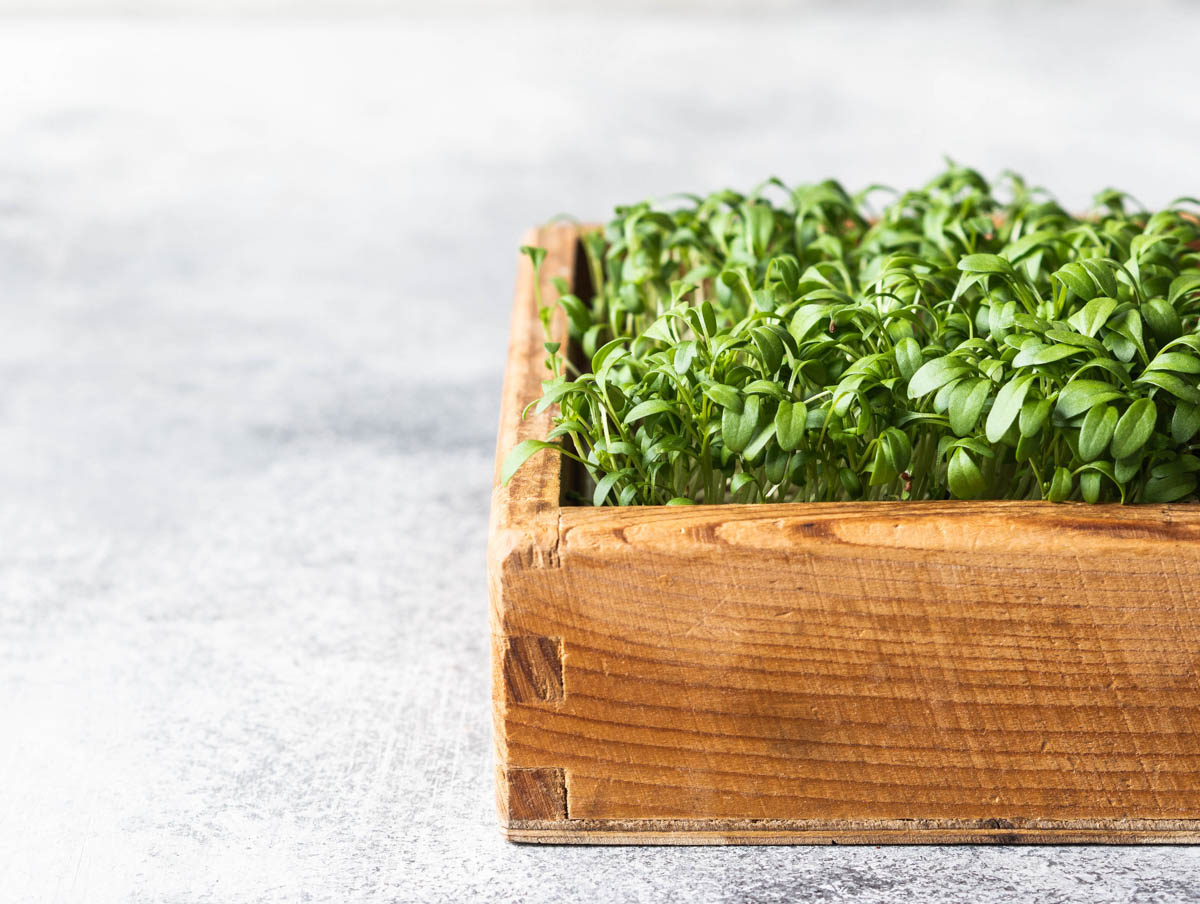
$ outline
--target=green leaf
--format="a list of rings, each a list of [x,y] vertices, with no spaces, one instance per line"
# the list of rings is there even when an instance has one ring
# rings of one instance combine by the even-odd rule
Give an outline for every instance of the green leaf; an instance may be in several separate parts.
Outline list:
[[[506,486],[519,468],[533,455],[537,452],[544,449],[551,449],[562,450],[556,443],[533,439],[528,439],[517,444],[506,457],[501,467],[501,483]]]
[[[774,218],[772,208],[765,204],[751,204],[745,206],[745,211],[748,222],[747,236],[750,243],[750,252],[757,257],[761,257],[767,249],[774,226]]]
[[[1133,382],[1138,383],[1143,383],[1152,385],[1164,390],[1177,398],[1192,404],[1200,404],[1200,390],[1186,383],[1178,377],[1170,373],[1155,371],[1149,371],[1144,373]]]
[[[520,252],[529,257],[535,268],[540,267],[547,254],[547,249],[535,246],[521,245]]]
[[[913,337],[906,337],[897,342],[895,349],[895,355],[898,369],[903,379],[909,382],[921,366],[923,360],[920,347]]]
[[[854,471],[845,467],[839,469],[838,476],[845,492],[853,498],[859,496],[862,491],[861,481]]]
[[[607,324],[599,323],[588,328],[581,339],[580,346],[583,353],[590,360],[591,356],[596,352],[596,344],[602,332],[607,328]]]
[[[603,370],[610,359],[615,360],[627,352],[627,340],[623,338],[616,338],[606,343],[598,349],[592,358],[591,367],[593,373],[598,374]]]
[[[606,474],[602,479],[598,481],[593,494],[593,506],[603,506],[610,492],[619,479],[627,475],[628,471],[625,468],[620,470]]]
[[[760,396],[749,396],[745,398],[742,410],[738,412],[731,407],[726,407],[722,413],[721,422],[721,435],[726,448],[734,452],[741,452],[745,450],[753,438],[758,427],[760,411]]]
[[[1043,333],[1050,328],[1049,322],[1018,311],[1014,316],[1014,323],[1021,328],[1033,334],[1039,334]]]
[[[1141,312],[1143,318],[1160,344],[1164,344],[1180,336],[1183,328],[1181,319],[1175,308],[1164,299],[1160,298],[1152,298],[1142,305]]]
[[[956,285],[954,292],[952,296],[952,300],[956,301],[973,287],[987,280],[989,274],[985,273],[963,273]]]
[[[1195,492],[1197,485],[1197,477],[1192,474],[1176,474],[1160,478],[1152,478],[1147,482],[1143,496],[1144,502],[1160,504],[1179,501]]]
[[[766,395],[778,400],[786,400],[786,391],[780,384],[771,380],[759,379],[746,384],[742,388],[742,393],[748,395],[753,394]]]
[[[893,465],[890,452],[881,439],[876,445],[874,454],[870,468],[869,486],[878,486],[890,483],[896,479],[899,472]]]
[[[995,458],[996,453],[988,444],[978,437],[953,438],[945,435],[939,442],[939,448],[941,443],[945,443],[945,449],[964,448],[982,457],[990,459]]]
[[[763,327],[756,327],[751,330],[751,337],[757,348],[767,374],[773,373],[779,369],[784,356],[784,349],[783,342],[773,330]]]
[[[918,398],[936,390],[969,372],[970,368],[957,358],[941,357],[928,361],[915,372],[908,386],[908,398]]]
[[[1007,247],[1005,252],[1008,259],[1016,262],[1036,248],[1051,245],[1058,235],[1052,230],[1041,230],[1024,236]]]
[[[671,330],[671,323],[673,317],[665,315],[656,320],[646,329],[642,332],[641,337],[644,339],[651,339],[671,344],[674,340]]]
[[[934,395],[932,406],[935,412],[939,414],[948,414],[949,405],[950,399],[957,384],[957,380],[952,380],[940,388]]]
[[[768,271],[768,280],[773,277],[778,279],[790,294],[794,297],[801,273],[799,262],[792,254],[772,256]]]
[[[960,259],[957,266],[959,270],[969,273],[1008,274],[1014,272],[1011,263],[1006,259],[998,255],[985,253],[968,254]]]
[[[1072,291],[1080,300],[1089,301],[1096,293],[1096,287],[1091,277],[1081,264],[1076,261],[1065,265],[1055,272],[1052,276]]]
[[[1146,354],[1142,324],[1142,318],[1136,310],[1129,310],[1124,317],[1118,321],[1117,331],[1132,341],[1144,357]]]
[[[682,375],[688,372],[695,357],[697,349],[697,343],[693,340],[686,340],[676,345],[673,355],[673,367],[676,373]]]
[[[1066,500],[1070,496],[1073,489],[1074,477],[1066,467],[1057,467],[1054,473],[1047,496],[1049,501],[1058,503]]]
[[[753,293],[745,270],[741,267],[727,267],[718,274],[721,282],[732,290],[747,310],[754,304]],[[710,336],[713,331],[709,330]]]
[[[845,378],[834,390],[832,397],[832,410],[837,417],[845,417],[856,400],[861,400],[858,388],[867,378],[862,373]]]
[[[1118,305],[1117,299],[1102,296],[1094,298],[1068,318],[1068,322],[1080,333],[1088,337],[1094,337],[1104,325]]]
[[[592,324],[592,319],[590,311],[583,301],[574,295],[569,293],[560,295],[558,302],[567,314],[570,323],[573,336],[581,336]]]
[[[1019,431],[1022,437],[1033,437],[1039,433],[1049,418],[1053,402],[1049,399],[1034,399],[1025,402],[1021,409],[1019,419]]]
[[[1171,433],[1173,441],[1181,446],[1190,441],[1200,429],[1200,405],[1179,401],[1176,406],[1172,416]]]
[[[603,391],[609,407],[610,411],[615,412],[622,410],[626,404],[626,399],[623,392],[619,386],[615,384],[610,384],[605,386]]]
[[[753,475],[744,471],[738,471],[730,480],[730,492],[734,495],[747,486],[754,484],[755,480]]]
[[[1081,495],[1084,501],[1092,504],[1099,503],[1102,485],[1102,476],[1098,471],[1092,470],[1087,470],[1080,474],[1080,483]]]
[[[671,305],[674,306],[681,302],[685,297],[697,288],[698,282],[693,280],[690,272],[685,279],[679,280],[672,280],[669,285],[671,301]]]
[[[1123,327],[1120,331],[1113,330],[1106,333],[1103,339],[1103,343],[1120,361],[1127,362],[1132,361],[1137,351],[1137,346],[1124,333]]]
[[[1124,458],[1139,450],[1149,439],[1153,433],[1157,419],[1157,408],[1152,400],[1144,398],[1133,402],[1121,417],[1116,425],[1112,440],[1112,455],[1117,458]]]
[[[989,442],[998,443],[1019,415],[1026,395],[1037,375],[1027,374],[1016,378],[1003,385],[998,392],[995,401],[986,421],[986,435]]]
[[[602,439],[597,442],[596,447],[598,451],[605,451],[609,454],[614,456],[619,455],[630,456],[634,456],[638,455],[639,450],[630,443],[620,440],[613,440],[607,443]]]
[[[1190,349],[1194,352],[1200,354],[1200,334],[1194,333],[1190,333],[1174,340],[1167,345],[1164,349],[1165,350],[1179,346],[1183,346]]]
[[[762,455],[762,450],[767,448],[767,444],[775,438],[775,425],[772,421],[768,421],[767,426],[762,427],[758,434],[745,449],[745,457],[746,461],[757,462],[758,456]]]
[[[742,414],[744,403],[742,397],[735,388],[721,383],[711,383],[704,386],[703,391],[711,400],[725,409],[732,411],[736,414]]]
[[[763,469],[769,484],[781,484],[787,475],[788,469],[793,457],[777,444],[768,447]]]
[[[1037,345],[1031,343],[1024,346],[1013,361],[1012,366],[1017,368],[1026,366],[1045,365],[1058,361],[1076,354],[1080,354],[1082,350],[1078,347],[1067,344],[1058,344],[1049,346]]]
[[[1016,303],[1011,301],[1006,303],[993,303],[988,309],[988,332],[994,337],[1000,337],[1006,334],[1012,329],[1016,312]]]
[[[957,436],[965,436],[974,429],[989,395],[992,384],[988,380],[976,379],[965,380],[957,386],[951,397],[949,411],[951,428]]]
[[[1029,437],[1021,435],[1018,439],[1014,455],[1015,460],[1019,462],[1024,462],[1030,460],[1039,449],[1041,445],[1035,437]]]
[[[899,474],[907,470],[911,464],[912,454],[912,446],[909,437],[902,431],[895,427],[888,427],[881,436],[881,443],[885,449],[892,468]]]
[[[1123,393],[1110,384],[1093,380],[1076,380],[1069,383],[1059,392],[1055,413],[1065,420],[1069,420],[1083,413],[1094,406],[1122,397]]]
[[[646,301],[641,283],[643,277],[634,277],[635,281],[621,286],[618,299],[613,301],[615,306],[627,313],[634,314],[640,314],[646,310]]]
[[[1106,355],[1105,346],[1097,340],[1083,334],[1068,330],[1051,329],[1045,332],[1044,338],[1054,343],[1063,343],[1087,349],[1095,354]]]
[[[1158,478],[1184,473],[1194,473],[1200,470],[1200,458],[1189,453],[1185,453],[1171,460],[1159,463],[1151,469],[1151,476]]]
[[[828,322],[833,305],[825,304],[807,304],[799,307],[793,316],[789,326],[789,332],[798,344],[804,342],[815,329],[820,325]]]
[[[780,447],[787,451],[793,451],[798,449],[803,440],[806,431],[807,411],[804,402],[782,401],[779,405],[775,416],[776,436]]]
[[[1172,305],[1183,296],[1194,291],[1200,290],[1200,272],[1193,271],[1179,276],[1172,281],[1168,290],[1167,302]]]
[[[1118,292],[1118,285],[1112,265],[1108,262],[1095,259],[1086,259],[1081,261],[1082,265],[1089,274],[1102,293],[1109,296],[1116,296]]]
[[[975,499],[981,497],[986,489],[986,482],[979,468],[968,452],[963,448],[958,448],[954,451],[949,463],[947,474],[949,489],[956,498],[963,499]]]
[[[1110,357],[1106,356],[1091,358],[1075,370],[1075,376],[1079,377],[1089,370],[1096,369],[1112,375],[1119,381],[1119,387],[1128,390],[1132,384],[1130,377],[1130,367]]]
[[[1100,457],[1108,446],[1118,421],[1118,411],[1110,405],[1098,405],[1088,411],[1081,428],[1078,445],[1080,457],[1085,461],[1092,461]]]
[[[1142,455],[1136,454],[1129,457],[1117,460],[1114,464],[1114,480],[1122,487],[1130,482],[1137,474],[1141,467],[1142,459]]]
[[[1200,374],[1200,357],[1184,352],[1177,352],[1165,351],[1158,354],[1147,367],[1146,371],[1162,370],[1188,374]]]
[[[664,413],[678,413],[675,404],[661,399],[651,399],[634,406],[623,418],[624,423],[628,424],[653,414]]]

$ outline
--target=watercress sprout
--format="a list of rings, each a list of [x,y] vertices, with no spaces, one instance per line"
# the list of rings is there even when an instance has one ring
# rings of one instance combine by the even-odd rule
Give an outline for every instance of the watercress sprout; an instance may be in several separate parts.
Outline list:
[[[1200,229],[1189,198],[1150,212],[1119,191],[1103,190],[1088,215],[1070,215],[1047,193],[1009,172],[994,187],[973,169],[951,164],[924,187],[897,193],[873,216],[862,192],[854,196],[833,180],[790,189],[770,179],[748,194],[729,191],[619,207],[612,222],[582,239],[594,295],[580,299],[564,285],[556,302],[539,301],[547,325],[554,303],[565,309],[578,371],[555,342],[546,343],[548,376],[536,408],[556,407],[551,435],[517,445],[501,469],[506,480],[537,451],[553,449],[578,461],[590,480],[576,501],[598,505],[899,499],[1033,499],[1160,503],[1196,499],[1200,459]],[[544,252],[525,249],[539,268]]]

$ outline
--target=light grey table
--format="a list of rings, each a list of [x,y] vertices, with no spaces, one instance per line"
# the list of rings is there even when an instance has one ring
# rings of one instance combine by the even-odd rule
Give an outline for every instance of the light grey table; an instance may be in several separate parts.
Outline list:
[[[1125,13],[1087,8],[842,13],[817,5],[791,17],[472,16],[464,19],[0,21],[0,901],[142,901],[1137,901],[1200,900],[1200,851],[1187,848],[807,848],[609,849],[512,847],[499,840],[492,807],[484,552],[497,405],[517,242],[522,229],[565,208],[591,218],[654,191],[750,185],[763,175],[909,183],[932,174],[945,150],[990,172],[1014,165],[1076,205],[1112,180],[1156,204],[1198,187],[1197,12],[1162,4]]]

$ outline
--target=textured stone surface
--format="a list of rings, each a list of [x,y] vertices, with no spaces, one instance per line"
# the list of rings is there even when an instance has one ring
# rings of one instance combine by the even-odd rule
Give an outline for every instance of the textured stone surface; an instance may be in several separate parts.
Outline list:
[[[852,185],[924,179],[946,151],[992,172],[1011,164],[1080,206],[1093,188],[1115,181],[1155,204],[1196,187],[1200,108],[1192,97],[1200,63],[1183,38],[1200,27],[1194,10],[1153,4],[1130,13],[978,7],[969,13],[841,14],[820,6],[792,19],[626,18],[204,22],[0,21],[0,744],[0,901],[749,901],[1200,901],[1200,852],[1189,848],[531,849],[500,842],[493,817],[483,554],[495,424],[517,238],[524,227],[566,208],[589,217],[646,192],[749,184],[770,171],[795,181],[834,173]]]

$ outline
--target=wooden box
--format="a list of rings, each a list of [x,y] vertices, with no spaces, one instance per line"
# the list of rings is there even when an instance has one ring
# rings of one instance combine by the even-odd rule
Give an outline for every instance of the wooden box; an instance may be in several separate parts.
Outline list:
[[[493,495],[489,563],[498,808],[505,836],[514,841],[600,843],[1192,842],[1200,840],[1200,505],[1121,507],[1009,502],[791,504],[597,508],[562,505],[563,462],[541,452]],[[523,406],[539,396],[545,357],[528,262],[521,262],[499,433],[498,462],[521,439],[546,435],[549,416],[521,418]],[[575,278],[581,260],[575,229],[557,225],[526,238],[547,248],[544,293],[552,299],[551,277]]]

